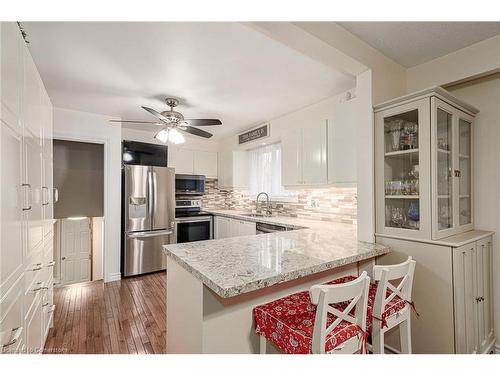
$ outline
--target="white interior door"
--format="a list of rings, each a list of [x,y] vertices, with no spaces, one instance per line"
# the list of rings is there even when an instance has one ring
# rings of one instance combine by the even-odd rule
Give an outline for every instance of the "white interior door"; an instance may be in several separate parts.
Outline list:
[[[77,220],[63,219],[61,227],[61,284],[69,284],[90,281],[90,242],[89,219],[86,218]]]

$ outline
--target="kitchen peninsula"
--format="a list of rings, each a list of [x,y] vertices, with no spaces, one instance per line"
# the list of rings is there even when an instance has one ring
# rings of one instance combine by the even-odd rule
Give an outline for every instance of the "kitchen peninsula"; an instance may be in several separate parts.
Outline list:
[[[357,241],[355,225],[308,220],[286,217],[250,217],[245,213],[234,211],[212,211],[213,216],[223,216],[251,222],[264,222],[286,226],[294,230],[163,246],[167,261],[167,353],[258,353],[258,339],[253,328],[253,307],[301,290],[307,290],[313,285],[349,274],[358,274],[364,270],[371,270],[375,257],[390,252],[387,246]]]

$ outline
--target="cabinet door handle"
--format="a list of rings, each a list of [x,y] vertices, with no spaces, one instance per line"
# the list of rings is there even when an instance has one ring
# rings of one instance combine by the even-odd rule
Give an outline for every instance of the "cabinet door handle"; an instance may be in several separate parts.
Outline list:
[[[47,193],[47,202],[43,202],[42,205],[42,206],[46,206],[49,205],[50,201],[50,199],[48,195],[49,191],[49,188],[45,186],[42,186],[42,201],[44,200],[45,196],[45,194],[43,193],[46,189]]]
[[[47,263],[46,267],[53,267],[55,265],[55,261],[50,261],[52,262]]]
[[[55,188],[54,186],[53,191],[53,202],[56,203],[58,202],[59,198],[59,192],[58,188]]]
[[[11,333],[12,337],[7,343],[3,345],[3,348],[6,348],[16,343],[19,339],[21,335],[23,328],[24,327],[18,327],[13,329],[12,329]]]
[[[28,203],[27,207],[23,207],[22,210],[23,211],[27,211],[32,209],[31,203],[32,199],[31,200],[32,192],[31,185],[28,183],[24,183],[20,186],[25,187],[28,189]]]
[[[461,171],[459,170],[454,170],[454,173],[455,177],[461,177]]]

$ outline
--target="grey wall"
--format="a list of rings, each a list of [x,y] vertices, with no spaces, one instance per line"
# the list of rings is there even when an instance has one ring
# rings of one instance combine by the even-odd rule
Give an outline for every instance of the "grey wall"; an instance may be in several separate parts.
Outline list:
[[[79,216],[94,217],[100,217],[104,216],[103,210],[104,202],[104,146],[100,144],[55,140],[53,148],[54,154],[54,186],[59,189],[59,200],[54,207],[54,214],[55,218],[63,218]]]

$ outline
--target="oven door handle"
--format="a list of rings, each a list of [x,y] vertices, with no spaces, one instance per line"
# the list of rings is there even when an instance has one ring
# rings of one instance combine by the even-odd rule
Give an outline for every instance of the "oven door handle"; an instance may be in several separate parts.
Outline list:
[[[132,233],[128,234],[128,238],[147,238],[161,236],[174,234],[172,230],[161,230],[163,231],[158,231],[142,233]]]

